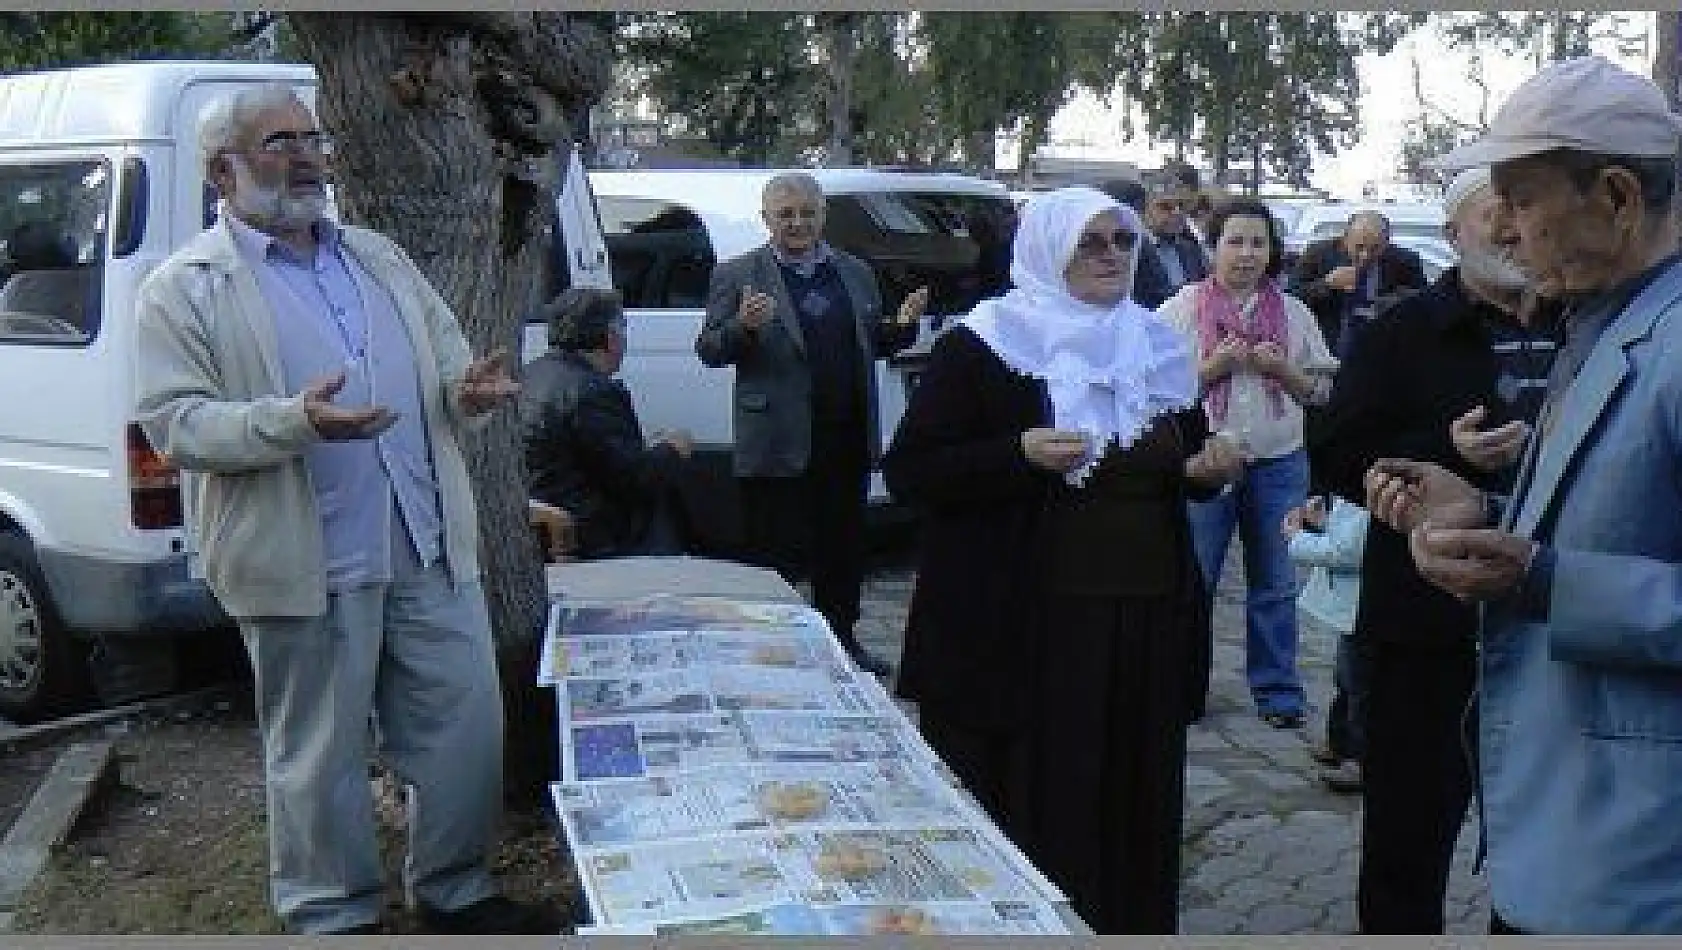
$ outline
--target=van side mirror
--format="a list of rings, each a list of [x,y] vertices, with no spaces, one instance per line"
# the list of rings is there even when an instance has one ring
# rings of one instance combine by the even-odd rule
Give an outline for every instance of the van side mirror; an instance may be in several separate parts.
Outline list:
[[[112,251],[112,258],[124,258],[136,252],[143,241],[149,200],[149,180],[145,163],[138,157],[130,157],[123,160],[119,176]]]

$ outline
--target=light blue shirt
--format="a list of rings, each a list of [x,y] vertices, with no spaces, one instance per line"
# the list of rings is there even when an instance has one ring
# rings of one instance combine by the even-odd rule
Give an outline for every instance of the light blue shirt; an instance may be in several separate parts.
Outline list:
[[[243,257],[250,263],[262,295],[273,313],[287,391],[296,392],[312,381],[345,369],[347,383],[333,400],[344,406],[385,405],[397,413],[397,422],[374,440],[315,443],[305,455],[323,528],[328,590],[337,591],[393,579],[392,537],[401,537],[391,521],[395,507],[421,564],[431,564],[441,556],[442,517],[412,343],[390,295],[343,248],[337,228],[328,221],[318,223],[315,259],[305,260],[287,246],[229,215],[230,229]]]

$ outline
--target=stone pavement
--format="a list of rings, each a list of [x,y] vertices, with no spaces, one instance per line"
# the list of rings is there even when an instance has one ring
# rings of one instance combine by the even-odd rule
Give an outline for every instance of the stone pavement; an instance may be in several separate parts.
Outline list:
[[[1334,636],[1304,623],[1298,660],[1316,714],[1305,732],[1276,730],[1257,719],[1244,680],[1244,630],[1241,567],[1232,567],[1223,581],[1216,601],[1213,685],[1206,719],[1193,727],[1189,738],[1186,836],[1181,928],[1183,934],[1353,934],[1361,798],[1331,792],[1315,779],[1317,767],[1306,754],[1311,739],[1323,735],[1321,712],[1330,700]],[[870,575],[858,631],[861,642],[880,656],[898,657],[913,576],[907,569],[883,569]],[[1488,911],[1483,881],[1471,873],[1476,843],[1476,821],[1466,821],[1450,881],[1447,912],[1449,934],[1486,934]],[[1234,551],[1228,565],[1243,563]]]

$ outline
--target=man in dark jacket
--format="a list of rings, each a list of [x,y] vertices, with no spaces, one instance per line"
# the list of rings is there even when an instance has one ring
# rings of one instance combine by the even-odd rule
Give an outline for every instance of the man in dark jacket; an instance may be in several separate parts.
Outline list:
[[[856,638],[866,551],[863,524],[867,510],[870,473],[881,453],[876,361],[911,343],[929,296],[926,286],[910,293],[895,314],[886,314],[876,277],[867,263],[823,241],[826,201],[820,184],[809,173],[789,172],[773,176],[763,188],[761,214],[770,238],[764,246],[719,264],[712,272],[704,325],[695,342],[696,355],[707,367],[733,367],[733,468],[737,478],[750,557],[792,581],[804,575],[811,581],[813,603],[857,665],[878,676],[891,672],[890,663],[867,652]]]
[[[1368,211],[1352,214],[1341,237],[1316,242],[1306,249],[1293,272],[1292,291],[1315,312],[1328,347],[1341,359],[1349,354],[1354,332],[1371,319],[1378,301],[1403,291],[1424,288],[1427,282],[1422,261],[1415,252],[1389,244],[1390,222],[1381,213]]]
[[[1158,183],[1148,189],[1141,214],[1150,235],[1140,251],[1134,299],[1142,305],[1154,309],[1188,283],[1194,283],[1208,276],[1210,268],[1209,255],[1189,223],[1188,213],[1197,197],[1195,187],[1189,188],[1177,181]]]
[[[1494,217],[1499,206],[1483,169],[1457,178],[1446,199],[1450,236],[1462,261],[1434,284],[1387,307],[1357,335],[1340,371],[1310,452],[1316,471],[1336,493],[1362,504],[1364,474],[1376,458],[1394,456],[1435,461],[1490,491],[1505,491],[1540,401],[1555,350],[1553,307],[1535,301],[1525,276],[1494,244]],[[1374,519],[1366,542],[1361,595],[1353,638],[1366,678],[1364,704],[1364,804],[1358,909],[1361,931],[1370,934],[1442,933],[1447,874],[1472,790],[1472,746],[1466,731],[1475,678],[1477,610],[1427,583],[1416,571],[1406,538]]]
[[[527,366],[519,406],[532,498],[571,513],[577,545],[571,556],[584,559],[621,555],[676,554],[684,550],[679,514],[672,490],[677,468],[693,449],[690,435],[680,431],[662,435],[646,444],[628,389],[614,377],[622,362],[626,345],[624,315],[617,292],[574,287],[558,296],[541,310],[549,328],[550,351]]]

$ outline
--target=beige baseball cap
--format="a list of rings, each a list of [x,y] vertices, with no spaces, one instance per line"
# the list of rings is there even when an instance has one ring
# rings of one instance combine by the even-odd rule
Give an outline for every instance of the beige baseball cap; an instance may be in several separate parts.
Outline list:
[[[1664,93],[1649,79],[1621,68],[1600,55],[1558,61],[1543,68],[1514,91],[1500,107],[1483,136],[1440,157],[1431,164],[1448,172],[1503,162],[1556,149],[1566,149],[1610,155],[1659,158],[1675,156],[1682,141],[1682,117],[1671,111]]]

